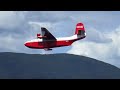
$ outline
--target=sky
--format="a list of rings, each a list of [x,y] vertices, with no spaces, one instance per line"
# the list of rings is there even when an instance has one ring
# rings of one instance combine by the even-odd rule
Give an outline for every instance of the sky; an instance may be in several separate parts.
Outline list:
[[[40,28],[41,27],[45,27],[56,37],[66,37],[71,36],[74,34],[76,25],[78,22],[82,22],[84,24],[87,36],[86,37],[86,38],[75,42],[70,46],[66,47],[56,48],[49,54],[60,53],[66,53],[78,55],[82,55],[88,57],[94,58],[104,62],[109,63],[120,68],[120,18],[120,11],[0,11],[0,52],[15,52],[22,53],[39,54],[50,53],[43,50],[30,49],[24,46],[24,42],[34,39],[36,39],[36,35],[37,33],[41,33]]]

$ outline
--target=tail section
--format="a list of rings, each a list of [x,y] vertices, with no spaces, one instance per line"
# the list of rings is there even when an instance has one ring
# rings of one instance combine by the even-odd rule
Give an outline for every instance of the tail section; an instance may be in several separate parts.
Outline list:
[[[84,23],[78,23],[76,26],[75,34],[83,36],[85,36],[85,28],[83,24]]]

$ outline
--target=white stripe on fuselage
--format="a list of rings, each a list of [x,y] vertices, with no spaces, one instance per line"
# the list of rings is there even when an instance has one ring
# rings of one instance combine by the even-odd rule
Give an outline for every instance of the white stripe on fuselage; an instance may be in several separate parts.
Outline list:
[[[72,35],[74,36],[66,37],[61,37],[57,38],[57,41],[68,40],[73,40],[78,38],[77,35]]]
[[[69,40],[73,40],[78,38],[78,36],[76,35],[72,35],[74,36],[66,37],[61,37],[57,38],[56,37],[57,41]],[[35,39],[31,40],[26,42],[26,43],[29,42],[42,42],[42,39]]]

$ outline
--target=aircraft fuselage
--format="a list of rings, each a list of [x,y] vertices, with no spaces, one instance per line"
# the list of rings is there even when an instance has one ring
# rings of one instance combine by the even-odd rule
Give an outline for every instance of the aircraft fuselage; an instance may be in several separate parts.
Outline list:
[[[30,41],[28,41],[25,43],[25,47],[26,46],[30,48],[37,49],[52,48],[65,46],[68,46],[72,44],[74,41],[79,40],[85,38],[85,36],[79,37],[76,35],[72,35],[74,36],[61,38],[56,38],[56,40],[49,40],[43,41],[43,39],[34,39]]]
[[[85,29],[83,23],[77,23],[76,26],[75,32],[73,36],[67,37],[57,38],[52,35],[46,28],[42,27],[41,28],[41,34],[37,34],[37,39],[36,39],[29,41],[25,42],[25,44],[23,44],[27,47],[34,49],[40,49],[49,50],[53,50],[51,48],[59,47],[68,46],[69,46],[74,42],[78,40],[82,39],[86,37]]]

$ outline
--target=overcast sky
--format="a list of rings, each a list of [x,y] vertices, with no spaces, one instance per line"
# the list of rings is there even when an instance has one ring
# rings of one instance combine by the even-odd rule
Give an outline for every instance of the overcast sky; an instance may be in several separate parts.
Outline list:
[[[87,37],[72,44],[72,46],[66,47],[56,48],[50,53],[68,53],[80,55],[84,55],[85,56],[94,58],[114,65],[120,68],[120,18],[120,12],[118,11],[23,11],[0,11],[0,52],[10,52],[29,53],[34,53],[32,54],[41,53],[39,54],[45,53],[44,50],[38,50],[30,49],[24,46],[24,42],[29,41],[27,40],[35,39],[37,33],[40,33],[40,26],[44,26],[45,27],[56,37],[64,37],[73,35],[75,31],[75,27],[78,22],[83,22],[86,30]]]

